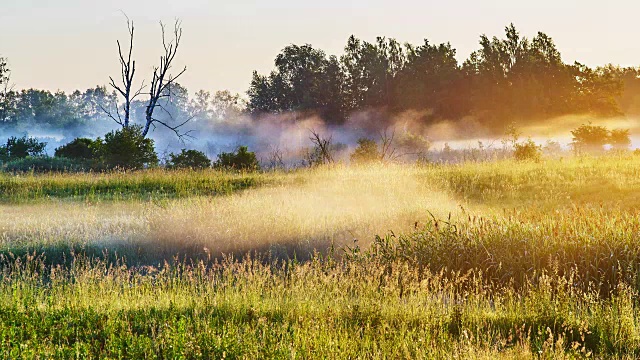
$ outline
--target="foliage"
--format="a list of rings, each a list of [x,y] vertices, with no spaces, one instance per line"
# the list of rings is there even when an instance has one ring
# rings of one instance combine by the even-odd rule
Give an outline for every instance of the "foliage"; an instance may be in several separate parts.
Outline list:
[[[248,151],[248,146],[240,146],[233,152],[223,152],[218,155],[217,160],[214,164],[214,167],[220,169],[254,170],[259,170],[260,166],[258,161],[254,152]]]
[[[103,142],[100,148],[100,153],[106,165],[111,168],[134,169],[140,169],[146,167],[152,167],[157,165],[159,161],[154,148],[154,141],[144,136],[142,132],[142,127],[137,125],[131,125],[131,126],[112,131],[106,134]]]
[[[593,69],[581,64],[565,64],[552,38],[540,31],[532,40],[522,36],[512,23],[505,28],[505,38],[481,36],[479,49],[460,65],[456,58],[456,50],[449,44],[432,44],[427,40],[421,45],[402,44],[394,39],[379,37],[372,43],[350,36],[341,57],[327,57],[325,53],[308,45],[287,47],[275,58],[276,69],[267,77],[254,72],[249,94],[249,110],[255,113],[293,111],[318,113],[330,123],[342,122],[350,113],[375,109],[378,114],[397,113],[413,110],[421,111],[420,122],[431,123],[442,120],[457,120],[472,116],[484,125],[496,132],[513,118],[540,121],[558,116],[585,112],[597,116],[608,116],[620,114],[621,95],[624,89],[640,90],[640,81],[633,77],[638,71],[609,66]],[[372,114],[373,121],[388,125],[384,116],[377,118]],[[625,106],[630,107],[633,100],[625,96]],[[635,87],[622,87],[635,81]]]
[[[169,159],[167,163],[167,168],[179,168],[202,169],[209,168],[211,165],[211,161],[203,152],[195,150],[190,150],[182,149],[179,154],[169,153]]]
[[[71,159],[60,157],[39,156],[33,157],[30,156],[20,159],[7,162],[4,167],[4,171],[16,173],[34,172],[35,173],[62,172],[79,172],[83,171],[94,170],[96,166],[95,163],[78,159]]]
[[[55,149],[55,157],[64,157],[69,159],[82,160],[91,160],[99,158],[100,152],[101,142],[87,138],[77,138],[72,141]]]
[[[523,161],[534,161],[538,162],[541,160],[542,152],[542,147],[534,142],[529,138],[528,140],[520,143],[515,143],[514,157],[516,160]]]
[[[416,158],[424,160],[428,152],[431,147],[431,143],[428,139],[423,136],[406,131],[397,136],[392,142],[391,146],[396,146],[396,150],[399,152],[399,156],[413,155]]]
[[[14,136],[8,138],[6,144],[0,146],[0,160],[5,162],[25,158],[28,156],[34,157],[43,155],[47,143],[38,141],[36,138],[26,136],[26,135],[19,138]]]
[[[631,143],[630,134],[630,129],[612,129],[609,135],[609,143],[613,149],[618,150],[626,150],[630,147]]]
[[[381,156],[378,147],[377,143],[373,140],[366,138],[361,138],[357,140],[357,146],[353,153],[351,154],[350,159],[352,163],[359,164],[367,163],[379,160]]]
[[[595,152],[602,151],[605,144],[607,144],[609,136],[609,132],[606,127],[594,125],[590,124],[584,124],[572,131],[573,139],[572,145],[577,153],[588,152]]]
[[[309,44],[301,46],[293,45],[285,47],[275,60],[276,69],[268,77],[259,75],[255,72],[248,92],[250,99],[248,106],[249,110],[255,113],[265,112],[296,111],[302,112],[309,111],[316,111],[330,123],[340,123],[344,121],[346,115],[340,99],[341,95],[342,75],[340,71],[340,65],[336,57],[327,58],[324,52],[313,48]]]

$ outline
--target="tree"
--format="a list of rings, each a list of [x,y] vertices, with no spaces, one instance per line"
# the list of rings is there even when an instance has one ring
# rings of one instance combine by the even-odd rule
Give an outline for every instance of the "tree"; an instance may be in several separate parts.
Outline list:
[[[589,123],[583,125],[570,132],[573,136],[573,140],[572,144],[574,149],[577,153],[588,152],[599,152],[603,150],[603,146],[608,143],[609,133],[606,127],[593,125]]]
[[[152,167],[158,165],[158,158],[154,148],[154,141],[145,137],[142,131],[142,127],[138,125],[132,125],[116,130],[112,131],[106,134],[100,152],[107,166],[112,168],[135,169],[140,169],[146,167]]]
[[[464,97],[461,96],[464,89],[461,84],[462,73],[455,57],[457,51],[448,44],[432,45],[425,39],[423,45],[417,47],[406,45],[407,62],[397,75],[397,84],[394,95],[394,103],[398,110],[431,110],[435,118],[446,119],[457,118],[468,111]]]
[[[609,138],[609,143],[613,149],[618,150],[628,150],[631,144],[630,133],[630,129],[615,129],[610,131]]]
[[[7,120],[9,112],[11,105],[11,96],[13,92],[10,85],[10,71],[8,67],[7,62],[5,58],[0,57],[0,122],[3,122]]]
[[[62,157],[77,160],[93,160],[99,157],[100,146],[101,146],[100,142],[87,138],[77,138],[72,141],[55,149],[55,157]]]
[[[29,156],[35,157],[44,155],[44,151],[47,144],[46,142],[41,142],[34,138],[25,136],[19,138],[14,136],[8,138],[5,145],[0,146],[0,160],[5,162],[25,158]]]
[[[174,126],[153,116],[156,108],[160,108],[173,119],[171,113],[158,101],[162,98],[171,98],[171,87],[179,77],[185,73],[187,69],[186,66],[175,76],[169,73],[178,50],[182,35],[182,29],[180,20],[176,20],[173,31],[173,40],[167,41],[165,34],[165,26],[161,21],[160,25],[162,30],[162,40],[165,53],[160,57],[160,65],[154,68],[150,86],[149,97],[145,113],[145,124],[142,132],[142,136],[146,136],[151,126],[155,128],[155,124],[159,124],[173,131],[181,140],[184,136],[188,136],[188,132],[182,133],[178,130],[192,118],[188,118]]]
[[[542,155],[542,147],[534,142],[529,138],[528,140],[520,143],[516,143],[514,147],[514,158],[519,161],[533,161],[540,162]]]
[[[378,37],[375,44],[359,40],[352,35],[348,40],[345,49],[345,53],[341,58],[341,62],[344,69],[346,106],[348,110],[354,110],[368,108],[382,108],[392,105],[394,89],[394,80],[396,76],[403,68],[406,62],[406,54],[400,43],[393,39],[387,39],[383,37]]]
[[[144,112],[145,121],[141,133],[145,138],[151,128],[155,128],[157,123],[172,131],[181,139],[189,134],[189,132],[180,132],[180,128],[186,124],[191,118],[175,123],[173,114],[167,109],[166,104],[159,101],[163,99],[172,97],[171,87],[176,85],[176,81],[186,70],[186,66],[176,75],[169,74],[178,51],[182,35],[181,21],[175,20],[172,40],[167,39],[165,25],[160,21],[164,54],[160,58],[160,64],[153,68],[152,78],[149,86],[148,97]],[[130,120],[132,103],[135,98],[143,93],[144,81],[138,91],[131,91],[135,73],[135,60],[132,60],[132,54],[134,41],[134,23],[127,18],[127,24],[129,32],[129,47],[125,56],[118,40],[118,49],[121,67],[122,84],[118,85],[110,76],[110,84],[124,99],[123,110],[124,116],[120,116],[120,111],[117,102],[115,116],[107,108],[102,108],[108,116],[122,127],[127,128],[131,126]],[[155,114],[159,107],[171,120],[159,119]]]
[[[169,153],[169,160],[167,164],[167,168],[181,169],[179,168],[198,169],[203,169],[211,167],[211,162],[207,156],[203,152],[195,150],[190,150],[182,149],[179,154]]]
[[[351,154],[350,159],[352,163],[357,164],[369,163],[371,162],[380,160],[381,155],[378,150],[378,146],[374,140],[366,138],[361,138],[357,140],[357,146],[353,153]]]
[[[214,163],[214,167],[220,169],[252,170],[259,170],[260,166],[255,153],[248,151],[248,146],[240,146],[233,152],[223,152],[218,155],[218,160]]]
[[[316,112],[329,123],[342,123],[346,116],[343,104],[342,88],[343,84],[340,66],[337,58],[333,56],[328,58],[323,51],[314,49],[310,44],[300,46],[292,45],[285,47],[275,60],[276,69],[267,77],[254,72],[250,88],[247,93],[249,97],[248,107],[251,112],[256,113],[269,112],[274,113],[287,111],[306,112]]]
[[[120,116],[120,110],[117,103],[117,98],[115,104],[115,116],[105,107],[101,105],[103,110],[110,118],[123,127],[129,127],[130,123],[131,107],[131,103],[135,98],[141,94],[144,87],[144,82],[137,91],[132,91],[133,82],[136,69],[136,61],[132,60],[132,56],[134,41],[134,23],[125,15],[127,21],[127,25],[129,36],[129,46],[125,56],[119,40],[117,40],[119,59],[121,67],[121,74],[122,84],[118,85],[113,77],[109,77],[110,81],[110,86],[118,92],[123,97],[124,101],[122,109],[124,114]]]

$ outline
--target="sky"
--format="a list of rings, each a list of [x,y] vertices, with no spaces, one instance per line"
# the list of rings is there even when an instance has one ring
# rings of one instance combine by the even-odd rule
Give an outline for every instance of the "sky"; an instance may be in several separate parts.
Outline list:
[[[109,76],[118,77],[119,69],[116,40],[128,41],[125,12],[135,25],[134,57],[137,61],[137,82],[150,77],[153,65],[159,60],[162,50],[159,20],[170,24],[177,18],[181,19],[184,32],[180,50],[175,60],[176,70],[186,65],[188,69],[179,82],[193,92],[202,89],[209,91],[226,90],[243,93],[247,90],[254,70],[266,74],[272,69],[275,56],[287,45],[308,43],[330,54],[340,55],[350,34],[365,40],[374,41],[377,36],[393,37],[402,42],[421,44],[426,37],[432,43],[450,42],[458,52],[458,59],[462,61],[477,48],[480,34],[503,36],[505,26],[513,22],[523,35],[531,38],[540,30],[554,39],[566,62],[579,61],[593,67],[610,63],[626,66],[640,66],[640,28],[637,17],[640,13],[640,0],[539,0],[533,1],[511,0],[460,0],[456,1],[406,0],[334,0],[312,1],[290,0],[108,0],[0,0],[0,57],[7,57],[16,89],[29,88],[70,91],[108,84]]]

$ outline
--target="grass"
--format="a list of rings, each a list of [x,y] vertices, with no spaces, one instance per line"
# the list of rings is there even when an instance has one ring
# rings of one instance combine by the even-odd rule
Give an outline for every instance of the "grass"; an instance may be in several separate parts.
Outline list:
[[[53,189],[88,188],[99,182],[131,189],[128,196],[113,197],[106,190],[93,197],[55,190],[48,196],[5,195],[0,212],[0,358],[339,358],[636,358],[640,356],[639,235],[640,158],[590,159],[586,158],[528,163],[508,162],[419,167],[401,166],[313,169],[290,173],[229,175],[215,172],[148,172],[101,175],[49,175],[2,179],[10,189]],[[208,190],[234,181],[252,184],[223,193]],[[138,195],[158,183],[172,184]]]
[[[138,172],[89,173],[69,174],[54,173],[48,174],[28,174],[20,175],[0,174],[0,203],[12,203],[39,202],[55,199],[98,201],[121,201],[180,198],[191,196],[198,196],[228,195],[234,192],[254,187],[275,178],[255,173],[230,173],[211,170],[197,171],[172,171],[158,169]]]

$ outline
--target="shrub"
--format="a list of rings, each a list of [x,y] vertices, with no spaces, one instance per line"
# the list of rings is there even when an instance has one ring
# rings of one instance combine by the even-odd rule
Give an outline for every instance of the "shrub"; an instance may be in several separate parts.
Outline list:
[[[7,162],[4,171],[17,173],[24,172],[80,172],[92,169],[93,165],[91,163],[84,161],[73,160],[61,157],[55,157],[43,156],[33,157],[29,156],[27,157]]]
[[[577,153],[585,152],[599,152],[603,150],[603,146],[608,142],[609,137],[609,133],[606,127],[593,125],[591,123],[585,124],[570,132],[573,136],[573,141],[572,145]]]
[[[5,161],[10,161],[28,157],[29,156],[36,157],[44,154],[44,150],[47,144],[46,142],[40,142],[36,139],[31,137],[28,138],[25,136],[19,138],[12,135],[7,141],[5,145],[0,146],[0,160]]]
[[[134,125],[128,127],[113,131],[105,135],[104,141],[100,146],[100,152],[106,165],[111,168],[136,169],[140,169],[146,166],[150,167],[157,166],[158,162],[158,158],[154,148],[154,140],[146,138],[142,135],[142,126]]]
[[[260,167],[258,161],[254,152],[248,151],[248,147],[244,146],[239,146],[236,151],[227,153],[228,152],[223,152],[218,155],[218,158],[213,167],[224,169],[255,170],[258,170]]]
[[[378,149],[378,147],[375,141],[367,138],[361,138],[357,140],[358,145],[350,157],[351,163],[359,164],[366,163],[378,160],[382,157]]]
[[[179,154],[169,153],[169,160],[166,167],[173,168],[181,168],[202,169],[211,167],[211,162],[207,156],[203,152],[195,150],[190,150],[182,149]]]
[[[515,146],[514,156],[516,160],[523,161],[541,161],[541,146],[536,144],[531,139],[527,139],[529,140],[520,143],[516,143]]]
[[[77,138],[72,141],[55,149],[55,157],[62,157],[70,159],[83,160],[98,159],[101,145],[99,140],[94,140],[87,138]]]
[[[631,144],[630,133],[629,129],[615,129],[611,131],[609,137],[609,143],[614,150],[627,150]]]

